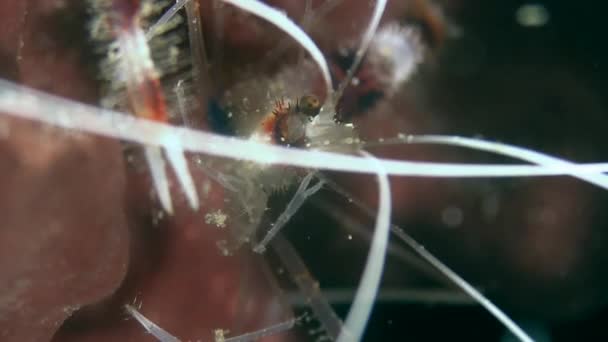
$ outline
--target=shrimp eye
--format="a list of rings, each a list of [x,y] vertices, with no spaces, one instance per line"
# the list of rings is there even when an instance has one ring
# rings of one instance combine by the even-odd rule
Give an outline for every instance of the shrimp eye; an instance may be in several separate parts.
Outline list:
[[[316,96],[312,95],[305,95],[300,98],[297,105],[297,110],[302,113],[308,116],[315,116],[319,113],[321,105],[320,101]]]

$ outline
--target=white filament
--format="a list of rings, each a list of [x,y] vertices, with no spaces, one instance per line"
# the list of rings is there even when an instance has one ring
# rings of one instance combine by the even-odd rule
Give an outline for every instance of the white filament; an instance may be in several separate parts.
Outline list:
[[[203,132],[156,122],[54,96],[0,79],[0,111],[8,115],[41,122],[52,125],[130,141],[153,146],[164,146],[169,139],[177,139],[183,150],[228,158],[245,160],[262,163],[274,163],[309,168],[372,174],[377,173],[373,164],[366,158],[329,152],[302,150],[260,143]],[[385,159],[378,160],[389,175],[400,176],[441,177],[527,177],[534,176],[581,175],[608,172],[608,163],[575,164],[551,166],[482,164],[458,164],[423,162],[414,162]]]
[[[183,150],[179,144],[178,140],[170,139],[165,145],[165,150],[167,158],[176,175],[177,178],[187,198],[190,207],[195,211],[199,209],[199,200],[195,184],[188,167],[188,163]]]
[[[142,314],[132,305],[125,305],[125,311],[138,321],[144,328],[148,333],[155,337],[158,341],[163,342],[180,342],[179,339],[157,325]]]
[[[411,144],[437,144],[464,147],[472,149],[485,151],[526,161],[548,167],[576,167],[576,164],[569,161],[525,148],[506,144],[498,142],[494,142],[471,138],[456,136],[430,135],[401,135],[400,137],[389,139],[385,139],[381,142],[375,143],[365,143],[367,147],[392,145]],[[608,176],[601,173],[596,174],[578,173],[575,168],[567,174],[598,186],[604,189],[608,189]]]
[[[379,185],[379,198],[378,213],[376,217],[375,229],[370,249],[362,277],[360,282],[350,311],[346,319],[343,329],[338,338],[338,342],[360,341],[368,321],[379,287],[384,267],[391,223],[391,198],[389,182],[386,172],[378,161],[367,152],[360,152],[365,156],[369,158],[376,168]]]
[[[408,245],[425,260],[454,283],[489,312],[507,328],[512,333],[522,342],[535,342],[530,336],[500,309],[481,293],[443,263],[410,236],[403,230],[396,226],[392,226],[392,232]]]
[[[291,318],[291,319],[269,326],[261,329],[240,335],[223,339],[223,342],[244,342],[257,341],[264,337],[274,335],[291,329],[295,324],[298,318]]]
[[[327,98],[330,98],[333,93],[333,87],[328,65],[326,60],[322,53],[317,46],[305,32],[282,12],[259,1],[253,0],[221,0],[266,20],[288,34],[302,46],[307,51],[318,66],[320,70],[325,83]]]
[[[145,154],[148,165],[149,165],[153,184],[160,202],[163,208],[168,214],[173,215],[174,211],[171,198],[168,178],[165,169],[165,162],[163,158],[161,149],[155,146],[145,146]]]
[[[533,341],[526,332],[522,329],[499,308],[464,279],[437,258],[430,252],[402,229],[395,225],[391,225],[391,229],[392,233],[409,246],[417,254],[424,260],[430,264],[443,275],[451,281],[464,292],[483,307],[506,327],[513,334],[522,341],[529,342]],[[374,216],[374,212],[361,201],[334,182],[326,181],[327,185],[346,198],[364,212],[370,216]]]
[[[418,136],[410,136],[405,139],[409,143],[427,143],[451,145],[486,151],[523,160],[540,165],[547,166],[563,166],[567,167],[576,165],[569,161],[551,156],[526,148],[513,146],[501,143],[486,141],[482,140],[456,136],[420,135]],[[608,176],[601,174],[579,174],[573,171],[570,175],[608,190]]]
[[[385,0],[376,0],[376,1],[373,13],[367,28],[361,40],[361,42],[357,51],[353,62],[335,94],[335,98],[334,102],[337,103],[343,92],[350,83],[364,56],[371,42],[374,37],[385,9],[387,1]]]

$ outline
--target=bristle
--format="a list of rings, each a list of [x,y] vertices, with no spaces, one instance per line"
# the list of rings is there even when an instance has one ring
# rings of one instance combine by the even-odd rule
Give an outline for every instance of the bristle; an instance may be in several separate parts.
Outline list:
[[[130,17],[121,12],[116,4],[116,0],[90,0],[90,6],[93,17],[90,26],[92,39],[97,43],[96,51],[102,58],[99,69],[100,79],[104,81],[102,85],[102,103],[104,107],[123,110],[128,109],[128,100],[125,94],[128,90],[126,83],[136,75],[146,75],[154,84],[156,79],[161,91],[154,91],[163,94],[162,102],[166,108],[173,108],[175,98],[172,95],[172,89],[178,81],[189,81],[191,77],[191,62],[188,50],[186,26],[182,16],[174,13],[169,19],[160,23],[156,23],[156,19],[166,11],[169,1],[154,1],[146,0],[142,1],[136,12]],[[131,30],[142,31],[154,22],[154,34],[149,34],[147,45],[139,44],[140,48],[136,49],[139,62],[130,64],[137,68],[148,63],[146,70],[136,69],[126,73],[119,63],[129,56],[123,56],[118,36],[125,33],[124,28],[116,28],[126,25],[125,21],[131,21]],[[158,120],[164,116],[169,117],[169,113],[163,114],[159,112]],[[135,38],[140,35],[134,31],[130,34]],[[147,58],[150,62],[146,63]]]
[[[377,32],[372,41],[368,52],[367,59],[377,78],[384,88],[392,94],[405,82],[410,78],[415,71],[417,67],[422,61],[424,53],[419,33],[412,27],[403,26],[397,23],[390,23],[385,25]]]
[[[101,41],[100,46],[106,48],[104,60],[100,64],[101,77],[107,81],[104,87],[104,96],[101,102],[106,107],[128,110],[137,116],[163,122],[169,122],[171,109],[175,106],[165,96],[167,88],[172,90],[177,82],[185,80],[177,74],[189,69],[188,54],[181,53],[180,46],[184,43],[186,34],[180,31],[180,25],[184,21],[178,16],[174,16],[162,24],[156,26],[148,41],[143,28],[164,10],[168,2],[138,1],[125,2],[104,0],[93,2],[92,7],[97,16],[92,25],[92,36]],[[173,209],[170,196],[169,184],[162,155],[157,148],[146,147],[146,155],[151,171],[154,186],[161,202],[167,212],[172,213]],[[182,149],[175,145],[171,148],[167,147],[167,155],[192,209],[198,209],[198,198]],[[167,85],[169,78],[177,79]]]
[[[270,242],[289,221],[293,215],[297,212],[307,199],[320,190],[323,185],[323,181],[320,181],[312,186],[308,187],[309,184],[315,176],[315,172],[309,172],[304,178],[300,184],[293,197],[287,205],[284,211],[280,215],[261,241],[253,248],[253,251],[257,253],[263,253],[266,249],[267,244]]]

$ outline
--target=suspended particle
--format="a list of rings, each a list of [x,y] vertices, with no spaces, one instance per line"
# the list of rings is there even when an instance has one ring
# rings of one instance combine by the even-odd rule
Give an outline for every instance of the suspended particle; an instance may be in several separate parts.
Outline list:
[[[226,227],[226,223],[228,219],[228,215],[224,213],[221,209],[211,212],[207,213],[205,216],[205,223],[209,225],[213,225],[217,227],[218,228],[224,228]]]
[[[516,11],[515,16],[516,20],[521,26],[526,27],[541,27],[547,24],[550,18],[550,14],[546,7],[541,4],[526,4],[519,7]]]

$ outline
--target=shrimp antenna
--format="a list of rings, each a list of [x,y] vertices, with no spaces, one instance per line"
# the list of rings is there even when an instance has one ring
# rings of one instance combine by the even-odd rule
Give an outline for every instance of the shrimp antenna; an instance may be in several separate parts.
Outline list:
[[[319,68],[325,83],[327,98],[333,97],[333,88],[332,81],[327,61],[318,47],[306,33],[296,24],[283,13],[278,10],[259,1],[253,0],[221,0],[268,21],[291,36],[295,40],[308,52]]]
[[[404,144],[434,144],[463,147],[471,149],[485,151],[526,161],[542,166],[552,167],[553,166],[561,166],[568,167],[576,165],[569,161],[525,148],[497,142],[492,142],[484,140],[457,136],[429,135],[401,135],[393,139],[385,139],[381,142],[375,143],[367,143],[364,145],[369,147],[374,146]],[[581,174],[576,172],[572,172],[567,174],[579,179],[602,188],[608,190],[608,176],[601,173],[595,174]]]
[[[378,214],[376,217],[375,229],[370,249],[362,277],[355,295],[353,303],[345,321],[344,328],[340,334],[337,341],[339,342],[360,341],[368,321],[379,287],[384,267],[391,224],[391,197],[389,181],[386,172],[376,158],[364,151],[360,153],[369,159],[377,169],[377,176],[379,184],[379,197]]]
[[[134,142],[146,145],[165,147],[175,144],[185,151],[268,164],[277,163],[306,168],[373,174],[377,174],[377,169],[367,158],[314,150],[302,150],[219,135],[171,125],[133,116],[119,112],[100,108],[52,95],[0,79],[0,112],[7,115],[40,122],[56,126]],[[608,172],[608,163],[554,165],[550,166],[502,164],[461,164],[405,161],[389,159],[379,159],[378,161],[390,176],[443,177],[447,178],[464,177],[520,177],[570,175],[574,174],[581,175]]]
[[[438,259],[422,245],[398,226],[390,224],[390,230],[396,237],[402,241],[424,260],[441,273],[475,301],[482,306],[508,329],[512,333],[520,340],[524,342],[533,342],[533,339],[499,308],[480,292],[446,265]],[[339,194],[343,196],[369,216],[374,216],[373,211],[366,205],[343,188],[325,176],[321,175],[327,185]]]
[[[333,100],[334,104],[338,102],[346,88],[351,82],[368,49],[377,30],[381,19],[386,7],[387,1],[385,0],[376,0],[376,2],[372,16],[367,28],[361,40],[359,47],[356,52],[354,60],[345,77],[334,94]]]
[[[124,306],[125,311],[130,315],[151,335],[155,337],[158,341],[163,342],[180,342],[180,340],[162,328],[139,312],[136,307],[128,304]]]

